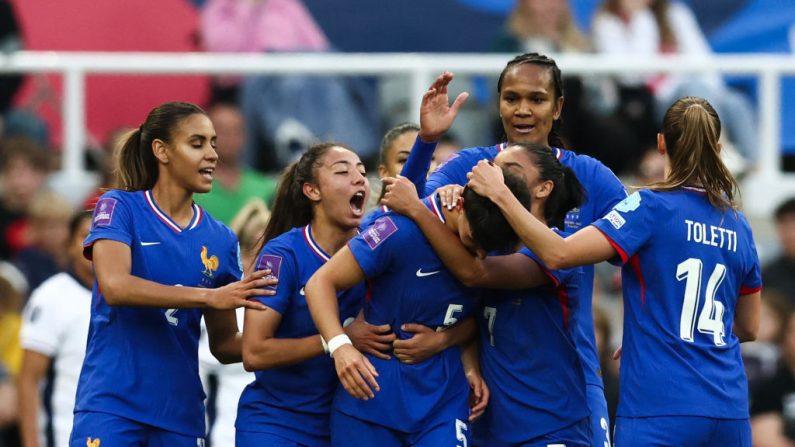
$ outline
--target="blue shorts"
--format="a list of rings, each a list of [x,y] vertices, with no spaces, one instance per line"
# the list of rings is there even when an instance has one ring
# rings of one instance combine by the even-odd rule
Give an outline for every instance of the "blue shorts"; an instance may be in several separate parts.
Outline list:
[[[545,447],[554,446],[577,447],[591,447],[591,417],[586,417],[571,425],[550,433],[522,442],[506,442],[491,438],[486,434],[482,433],[483,430],[478,430],[476,441],[472,446],[483,447]]]
[[[330,441],[318,441],[310,445],[305,444],[290,440],[274,434],[267,433],[236,430],[235,437],[235,447],[258,447],[262,446],[275,447],[330,447]]]
[[[639,418],[616,417],[615,440],[616,446],[623,447],[661,447],[665,446],[688,447],[708,447],[715,446],[738,447],[751,447],[751,427],[748,419],[722,419],[693,416],[662,416]]]
[[[331,438],[333,447],[347,447],[354,445],[361,447],[401,447],[408,445],[415,447],[462,447],[470,445],[470,428],[467,420],[455,419],[437,424],[418,433],[405,433],[382,426],[347,415],[332,409],[331,420]]]
[[[608,410],[603,388],[597,385],[586,384],[586,398],[588,407],[591,413],[591,417],[592,447],[611,447],[610,436],[610,423]]]
[[[137,447],[204,447],[206,440],[202,437],[189,436],[168,431],[119,416],[98,412],[76,412],[69,447],[89,447],[112,446]]]

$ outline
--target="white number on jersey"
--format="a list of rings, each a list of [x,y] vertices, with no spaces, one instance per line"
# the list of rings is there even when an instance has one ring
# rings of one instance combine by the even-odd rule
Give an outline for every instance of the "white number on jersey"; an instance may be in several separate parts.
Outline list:
[[[496,317],[497,309],[494,307],[484,306],[484,316],[488,321],[487,325],[488,327],[490,343],[491,346],[495,346],[493,331],[494,324]]]
[[[722,320],[725,308],[723,303],[715,300],[716,293],[726,274],[726,266],[717,263],[711,274],[706,287],[704,304],[696,323],[696,315],[699,305],[703,264],[700,259],[690,258],[678,264],[676,276],[678,281],[686,280],[684,296],[680,321],[680,336],[684,341],[694,342],[694,327],[700,332],[706,334],[712,334],[714,344],[719,347],[724,345],[725,326]]]
[[[172,309],[167,309],[164,311],[167,322],[171,325],[176,326],[179,324],[179,319],[173,315],[177,314],[178,309],[174,308],[170,308]],[[183,285],[179,284],[175,284],[176,287],[180,287]]]
[[[457,304],[450,304],[447,309],[443,323],[443,325],[436,328],[437,332],[444,330],[458,322],[458,318],[455,317],[454,314],[459,313],[463,311],[463,305]]]
[[[467,447],[467,437],[465,432],[469,430],[466,423],[456,418],[456,438],[460,443],[456,443],[456,447]]]

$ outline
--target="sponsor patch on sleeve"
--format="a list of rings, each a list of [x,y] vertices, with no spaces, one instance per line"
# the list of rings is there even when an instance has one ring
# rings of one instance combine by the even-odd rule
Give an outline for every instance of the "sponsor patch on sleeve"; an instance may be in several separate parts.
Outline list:
[[[266,254],[261,256],[256,266],[256,270],[264,270],[268,269],[272,272],[265,278],[272,278],[279,279],[281,263],[282,263],[282,256],[270,255]],[[276,286],[268,286],[264,289],[271,290],[276,290]]]
[[[363,238],[371,249],[374,249],[390,236],[396,232],[399,229],[387,215],[376,220],[374,224],[364,231]]]
[[[92,222],[94,227],[103,226],[108,226],[111,224],[117,200],[113,198],[103,198],[98,201],[95,208]]]
[[[612,226],[616,229],[620,229],[626,222],[625,220],[617,211],[613,210],[608,213],[604,218],[605,219],[610,222]]]

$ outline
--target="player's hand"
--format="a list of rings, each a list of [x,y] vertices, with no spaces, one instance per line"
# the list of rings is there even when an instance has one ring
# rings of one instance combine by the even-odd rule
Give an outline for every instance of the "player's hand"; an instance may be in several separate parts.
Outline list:
[[[396,177],[386,177],[382,179],[385,190],[384,196],[381,202],[393,211],[410,217],[414,213],[419,210],[425,212],[425,207],[422,203],[417,194],[416,186],[409,180],[405,177],[401,176]]]
[[[448,208],[446,209],[452,210],[457,205],[460,198],[465,187],[455,184],[450,184],[439,188],[436,191],[439,195],[442,206]]]
[[[454,76],[451,72],[444,72],[436,78],[432,84],[423,96],[421,104],[420,115],[420,126],[419,137],[426,142],[436,142],[451,127],[461,107],[469,96],[469,92],[464,92],[458,95],[452,105],[449,104],[448,87]]]
[[[467,186],[471,188],[480,195],[492,199],[492,200],[506,189],[502,169],[490,161],[484,160],[480,160],[470,173],[467,174],[468,181]]]
[[[378,374],[374,367],[367,358],[360,353],[353,345],[345,344],[336,349],[333,354],[336,369],[339,379],[345,390],[355,398],[367,400],[374,397],[374,391],[379,391],[380,388],[375,378]]]
[[[397,336],[392,332],[390,325],[386,324],[382,325],[372,325],[366,322],[361,311],[356,318],[351,324],[344,328],[345,332],[351,340],[355,348],[361,352],[370,354],[380,359],[389,360],[391,357],[387,354],[392,348],[392,343]]]
[[[225,310],[243,307],[251,309],[263,310],[267,308],[257,301],[249,299],[255,296],[266,296],[275,294],[275,290],[263,289],[269,286],[274,286],[278,283],[278,279],[272,276],[270,270],[260,270],[246,276],[244,279],[226,285],[216,289],[209,289],[209,294],[207,300],[207,307],[214,309]]]
[[[413,334],[411,338],[403,340],[395,340],[393,343],[393,354],[402,362],[408,364],[414,364],[419,363],[440,352],[445,349],[445,336],[444,331],[438,332],[424,325],[413,323],[409,323],[401,325],[401,330]]]
[[[466,375],[470,388],[469,401],[470,409],[469,422],[473,422],[481,416],[485,412],[490,396],[489,388],[479,372],[471,370],[466,373]]]

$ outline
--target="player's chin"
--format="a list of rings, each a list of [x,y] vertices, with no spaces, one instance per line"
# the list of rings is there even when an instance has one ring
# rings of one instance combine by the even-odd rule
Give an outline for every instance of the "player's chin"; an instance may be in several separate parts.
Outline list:
[[[210,192],[212,188],[212,182],[209,182],[203,181],[196,183],[192,189],[193,194],[194,193],[201,194]]]

